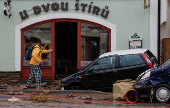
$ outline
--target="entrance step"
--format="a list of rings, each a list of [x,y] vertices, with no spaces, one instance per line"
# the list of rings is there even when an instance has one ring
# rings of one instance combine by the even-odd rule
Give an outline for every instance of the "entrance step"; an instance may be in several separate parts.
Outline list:
[[[53,80],[55,81],[47,82],[42,82],[41,85],[45,90],[59,90],[60,88],[61,81],[59,80]],[[20,84],[20,89],[23,89],[24,86],[26,86],[26,83],[22,83],[24,84]],[[36,87],[36,83],[33,83],[31,86],[33,87],[29,89],[35,89]]]
[[[42,87],[46,87],[47,86],[47,82],[42,82],[41,85]],[[20,84],[20,89],[23,89],[26,85],[27,84]],[[36,88],[36,83],[34,83],[32,84],[31,85],[32,88]]]
[[[52,81],[52,84],[61,84],[61,81],[59,80],[56,80]]]

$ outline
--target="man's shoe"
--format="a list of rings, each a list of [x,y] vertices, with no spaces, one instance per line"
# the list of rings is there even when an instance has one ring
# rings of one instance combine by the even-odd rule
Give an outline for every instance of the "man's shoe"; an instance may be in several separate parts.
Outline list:
[[[26,86],[24,86],[23,89],[26,90],[29,88]]]
[[[23,89],[34,88],[31,86],[26,86],[24,87],[23,88]]]

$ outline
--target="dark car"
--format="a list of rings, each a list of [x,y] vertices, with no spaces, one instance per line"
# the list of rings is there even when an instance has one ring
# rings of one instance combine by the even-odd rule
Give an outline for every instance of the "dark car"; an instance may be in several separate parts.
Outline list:
[[[134,87],[138,94],[140,98],[148,98],[153,97],[154,100],[153,101],[159,102],[163,103],[168,102],[170,101],[170,60],[169,60],[162,65],[155,67],[151,69],[147,70],[141,74],[137,77],[137,81],[134,85]]]
[[[111,89],[113,85],[117,80],[130,79],[136,79],[137,76],[144,71],[150,68],[153,68],[156,63],[156,59],[155,57],[149,50],[145,49],[133,49],[129,50],[125,50],[110,52],[100,55],[100,56],[88,65],[79,70],[78,71],[78,72],[71,75],[63,79],[62,82],[65,90],[66,89],[80,89],[78,90],[85,89],[91,89],[96,90],[107,89]]]

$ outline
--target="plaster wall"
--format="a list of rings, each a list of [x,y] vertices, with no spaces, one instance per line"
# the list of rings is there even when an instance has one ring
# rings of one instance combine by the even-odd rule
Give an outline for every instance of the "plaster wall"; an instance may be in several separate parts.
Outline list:
[[[12,15],[9,19],[6,15],[5,17],[2,11],[0,14],[0,25],[1,23],[0,30],[0,51],[1,49],[0,58],[0,71],[20,71],[19,67],[20,63],[20,50],[16,45],[20,45],[21,41],[20,38],[16,38],[16,37],[20,37],[20,32],[19,28],[22,28],[31,24],[41,21],[46,20],[44,16],[52,16],[47,18],[49,19],[67,17],[87,20],[91,21],[96,22],[110,28],[114,28],[112,30],[111,42],[112,40],[111,47],[112,51],[117,50],[121,50],[130,48],[129,47],[129,40],[128,42],[129,37],[135,33],[138,33],[143,39],[143,46],[141,47],[149,49],[151,48],[150,40],[150,36],[151,36],[155,37],[156,35],[150,33],[154,31],[150,31],[151,26],[149,25],[156,26],[152,24],[156,22],[155,14],[153,15],[153,19],[151,21],[150,15],[152,14],[150,11],[151,8],[147,8],[145,12],[143,5],[143,0],[93,0],[93,5],[100,7],[102,10],[106,6],[110,7],[109,8],[110,12],[107,19],[104,18],[100,16],[94,15],[91,13],[86,12],[88,11],[82,12],[81,8],[81,6],[79,11],[75,11],[75,6],[76,0],[40,0],[12,0],[11,5],[12,9],[11,10]],[[49,12],[44,12],[43,10],[40,14],[36,15],[32,15],[30,14],[33,14],[33,10],[31,10],[33,6],[40,6],[44,4],[50,3],[51,4],[55,2],[61,4],[61,2],[68,2],[69,6],[68,4],[69,10],[67,11],[63,11],[60,9],[57,11],[49,10]],[[28,13],[30,16],[26,20],[22,21],[19,13],[20,12],[24,10],[30,10]],[[90,4],[92,0],[80,0],[79,3],[85,3]],[[4,5],[4,1],[0,1],[0,8],[3,9]],[[150,5],[155,8],[156,7],[154,3]],[[151,4],[154,1],[155,0],[151,0]],[[153,12],[154,13],[156,11],[152,10]],[[62,16],[58,16],[61,15],[62,13]],[[27,23],[30,22],[29,24]],[[156,42],[155,40],[154,43]]]

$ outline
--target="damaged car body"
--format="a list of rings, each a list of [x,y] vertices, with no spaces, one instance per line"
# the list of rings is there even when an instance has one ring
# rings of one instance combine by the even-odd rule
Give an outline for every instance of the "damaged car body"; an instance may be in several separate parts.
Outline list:
[[[153,101],[159,102],[162,103],[169,102],[170,100],[170,60],[169,60],[162,65],[155,67],[151,69],[147,70],[138,76],[137,79],[136,84],[135,82],[134,87],[138,94],[139,98],[148,98],[153,97]]]
[[[88,65],[80,69],[75,73],[66,77],[61,81],[63,85],[65,90],[80,90],[84,89],[103,90],[112,90],[113,86],[114,83],[118,80],[130,79],[135,80],[138,75],[148,69],[153,68],[156,63],[156,60],[152,58],[156,58],[149,50],[145,49],[132,49],[130,50],[125,50],[110,52],[106,53],[101,55],[93,61]]]

